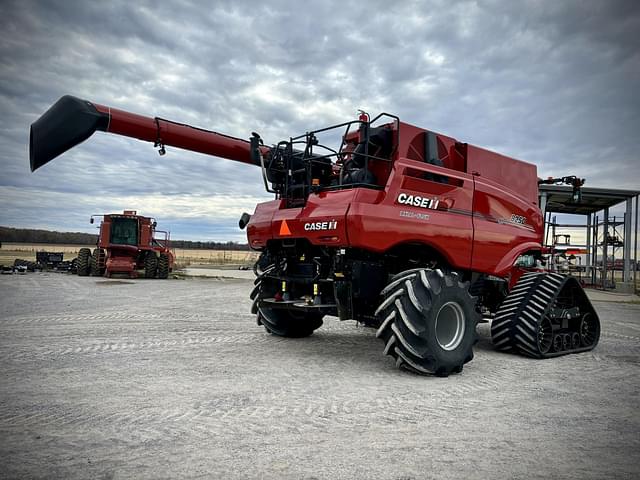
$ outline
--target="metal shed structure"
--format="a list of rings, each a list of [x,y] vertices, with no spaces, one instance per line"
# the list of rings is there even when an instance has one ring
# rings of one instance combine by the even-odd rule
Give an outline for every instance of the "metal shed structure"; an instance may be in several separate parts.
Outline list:
[[[581,187],[581,198],[576,203],[573,188],[559,185],[539,185],[540,204],[545,220],[545,246],[557,248],[557,239],[570,235],[558,235],[558,231],[568,228],[573,230],[585,229],[585,244],[563,244],[578,249],[586,255],[586,263],[579,269],[585,273],[585,282],[600,288],[617,288],[624,291],[634,292],[638,267],[637,249],[638,233],[638,200],[640,191],[585,187]],[[565,224],[557,222],[557,214],[581,215],[587,217],[584,225]],[[623,215],[610,217],[610,210],[623,202],[625,206]],[[621,282],[617,282],[616,271],[622,271]]]

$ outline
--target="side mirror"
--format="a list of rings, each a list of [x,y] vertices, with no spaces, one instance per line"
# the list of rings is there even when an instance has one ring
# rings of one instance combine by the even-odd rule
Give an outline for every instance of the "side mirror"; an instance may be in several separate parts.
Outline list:
[[[90,217],[90,224],[93,224],[94,222],[94,218],[92,217]]]
[[[251,218],[251,215],[245,212],[246,213],[243,213],[239,221],[239,227],[240,229],[244,229],[247,225],[249,222]]]

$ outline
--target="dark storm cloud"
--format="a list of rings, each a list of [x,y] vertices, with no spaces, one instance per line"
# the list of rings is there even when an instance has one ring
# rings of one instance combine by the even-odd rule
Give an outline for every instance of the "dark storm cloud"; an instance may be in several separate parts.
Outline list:
[[[60,96],[68,93],[100,103],[152,116],[156,115],[241,137],[256,130],[269,142],[316,127],[352,118],[358,108],[395,113],[407,121],[538,164],[540,176],[574,174],[587,177],[589,186],[640,188],[636,138],[640,125],[640,55],[636,37],[640,27],[640,16],[636,1],[600,1],[374,2],[182,2],[4,2],[0,48],[0,202],[0,224],[78,230],[89,213],[132,207],[174,225],[175,238],[242,239],[242,232],[230,233],[240,213],[268,196],[263,192],[259,169],[175,149],[160,158],[151,145],[100,133],[32,175],[28,171],[28,126]]]

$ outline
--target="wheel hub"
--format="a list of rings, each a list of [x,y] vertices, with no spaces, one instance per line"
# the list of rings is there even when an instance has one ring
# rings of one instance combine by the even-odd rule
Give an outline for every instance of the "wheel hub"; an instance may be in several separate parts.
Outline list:
[[[451,351],[457,348],[462,341],[465,331],[465,315],[459,304],[455,302],[447,302],[440,308],[436,317],[435,326],[436,339],[440,347],[444,350]]]

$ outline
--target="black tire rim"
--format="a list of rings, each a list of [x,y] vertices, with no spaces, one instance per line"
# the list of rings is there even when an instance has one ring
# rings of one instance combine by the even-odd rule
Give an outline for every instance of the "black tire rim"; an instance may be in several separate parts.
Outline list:
[[[538,330],[537,341],[540,352],[544,354],[549,352],[554,342],[552,325],[551,321],[548,316],[545,315],[541,321]]]
[[[563,336],[559,334],[553,337],[553,350],[556,352],[562,351],[563,345]]]

